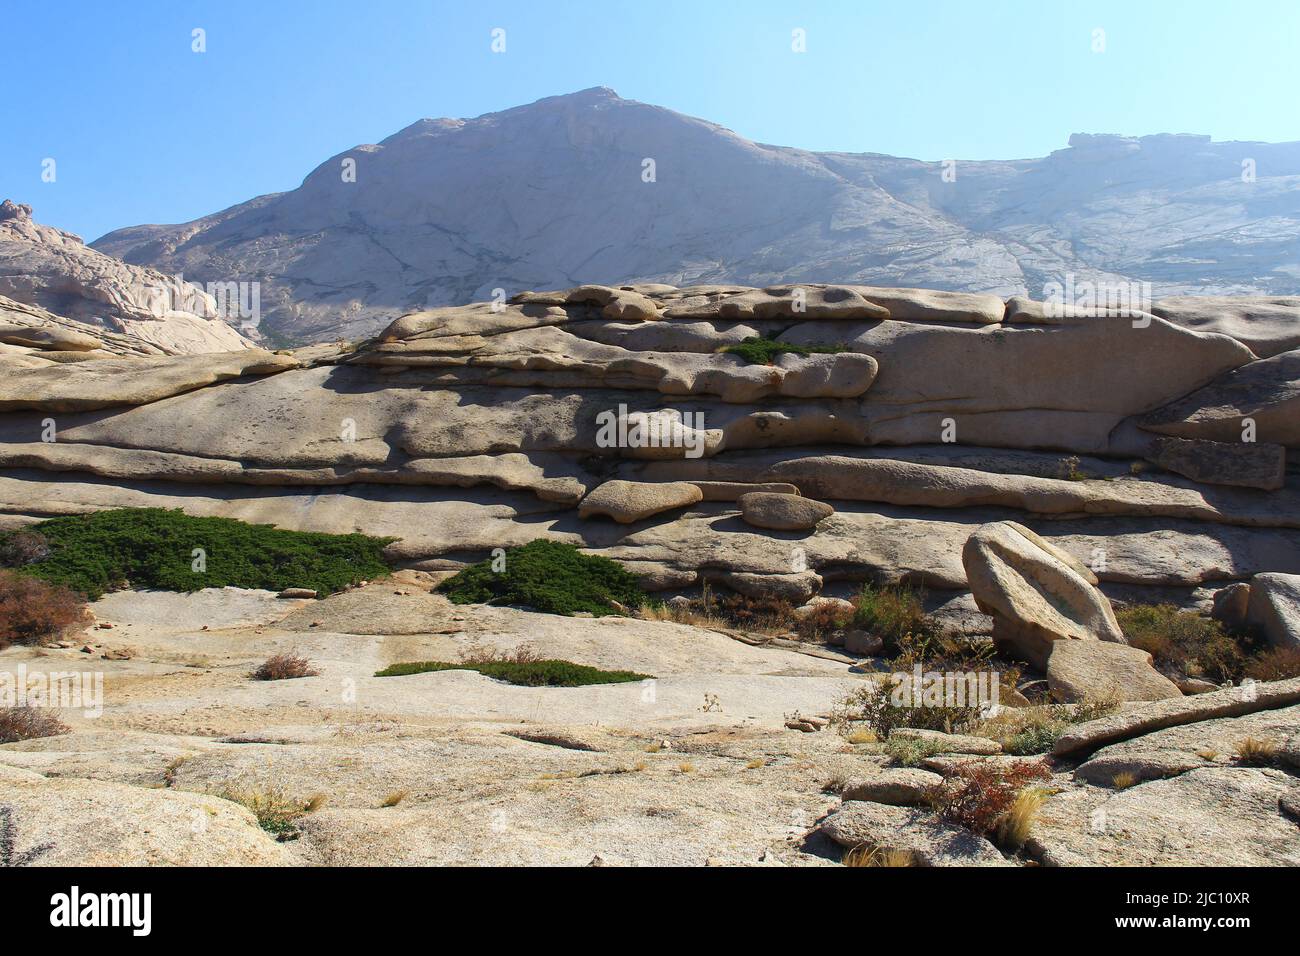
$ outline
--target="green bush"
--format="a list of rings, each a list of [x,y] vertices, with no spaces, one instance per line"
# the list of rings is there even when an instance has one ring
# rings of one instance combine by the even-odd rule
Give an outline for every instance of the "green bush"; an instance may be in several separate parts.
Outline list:
[[[491,678],[517,685],[535,687],[574,687],[587,685],[632,682],[650,679],[649,675],[626,671],[608,671],[563,660],[546,659],[524,662],[500,660],[476,663],[466,662],[454,663],[433,661],[394,664],[376,673],[377,677],[405,676],[428,672],[451,670],[472,670]]]
[[[938,640],[940,631],[924,612],[921,593],[905,585],[876,586],[865,583],[855,603],[857,607],[854,619],[856,625],[882,638],[888,650],[900,651],[911,645],[925,645]]]
[[[1203,677],[1218,682],[1239,679],[1247,662],[1247,656],[1241,640],[1227,632],[1220,622],[1192,612],[1183,611],[1171,604],[1134,605],[1118,610],[1116,616],[1122,630],[1132,645],[1150,653],[1161,669],[1178,671],[1189,677]]]
[[[505,549],[503,570],[493,571],[493,558],[471,565],[437,587],[455,604],[478,603],[524,605],[545,613],[560,614],[587,612],[599,616],[617,613],[611,602],[616,602],[630,609],[640,607],[647,602],[636,577],[616,562],[603,557],[584,554],[572,545],[538,539],[520,547]]]
[[[802,346],[761,337],[750,336],[743,339],[741,343],[725,347],[722,352],[737,355],[751,364],[771,365],[780,354],[787,353],[805,356],[816,353],[840,353],[848,351],[847,346],[841,344],[825,346]]]
[[[1060,736],[1064,733],[1068,726],[1067,722],[1049,719],[1027,723],[1016,732],[1002,742],[1004,753],[1020,756],[1043,754],[1051,751]]]
[[[314,589],[322,596],[389,572],[381,553],[388,541],[359,534],[339,535],[290,531],[223,518],[189,516],[178,510],[152,509],[124,509],[51,519],[31,527],[49,542],[49,555],[20,569],[24,573],[77,590],[94,599],[127,581],[133,587],[187,592],[212,587],[262,588],[272,590],[299,587]],[[194,571],[195,549],[203,549],[204,571]]]
[[[888,737],[895,730],[904,728],[934,730],[950,733],[961,732],[978,724],[981,718],[981,707],[976,704],[962,707],[948,706],[918,705],[911,700],[907,686],[893,674],[880,681],[871,683],[850,692],[836,702],[831,713],[831,721],[845,731],[866,725],[879,737]]]

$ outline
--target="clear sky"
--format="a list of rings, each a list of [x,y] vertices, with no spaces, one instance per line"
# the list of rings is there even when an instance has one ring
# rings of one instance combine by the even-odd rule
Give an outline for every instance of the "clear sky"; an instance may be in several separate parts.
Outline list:
[[[477,115],[593,86],[711,120],[758,141],[822,150],[873,151],[933,160],[1034,157],[1064,146],[1070,132],[1206,132],[1218,140],[1300,141],[1300,3],[1295,0],[817,0],[479,0],[0,0],[0,30],[5,38],[6,89],[0,103],[0,196],[33,204],[38,220],[94,238],[111,229],[146,222],[183,222],[267,192],[292,189],[323,159],[360,143],[376,142],[421,117]],[[206,53],[191,51],[194,28],[206,30]],[[505,29],[505,53],[491,51],[493,28]],[[794,29],[806,30],[806,53],[791,50]],[[41,181],[44,159],[56,159],[54,183]],[[1104,52],[1094,52],[1097,30],[1104,30]]]

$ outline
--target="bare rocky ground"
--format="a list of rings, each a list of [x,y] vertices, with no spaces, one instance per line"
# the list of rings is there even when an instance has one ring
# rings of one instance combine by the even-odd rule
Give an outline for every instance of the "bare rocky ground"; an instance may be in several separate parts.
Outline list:
[[[565,618],[506,608],[453,605],[428,590],[435,577],[410,571],[321,601],[280,599],[259,591],[117,592],[92,605],[98,623],[68,647],[12,648],[0,654],[0,667],[35,672],[103,671],[105,708],[99,717],[64,711],[70,734],[0,746],[0,805],[17,854],[35,854],[36,864],[401,865],[474,864],[587,865],[833,865],[854,844],[906,850],[914,862],[933,865],[1134,864],[1300,865],[1300,836],[1293,813],[1300,791],[1300,681],[1281,682],[1230,708],[1249,712],[1158,729],[1100,746],[1086,742],[1088,727],[1110,728],[1151,708],[1212,710],[1215,700],[1243,689],[1126,707],[1123,713],[1075,728],[1070,753],[1052,763],[1051,791],[1023,853],[1012,857],[979,836],[936,822],[915,789],[966,761],[1008,761],[1003,756],[933,756],[922,771],[891,768],[877,743],[853,743],[832,728],[807,733],[785,727],[788,717],[825,715],[844,694],[872,679],[827,652],[756,646],[705,628],[624,618]],[[373,672],[394,662],[456,658],[476,648],[510,652],[527,643],[545,657],[653,675],[655,681],[570,688],[518,688],[465,670],[376,679]],[[282,840],[263,829],[246,805],[261,798],[313,805]],[[290,651],[309,658],[319,676],[272,682],[250,680],[249,672],[270,655]],[[1233,751],[1248,736],[1277,746],[1269,767],[1245,766]],[[1134,773],[1136,784],[1117,789],[1115,774]]]

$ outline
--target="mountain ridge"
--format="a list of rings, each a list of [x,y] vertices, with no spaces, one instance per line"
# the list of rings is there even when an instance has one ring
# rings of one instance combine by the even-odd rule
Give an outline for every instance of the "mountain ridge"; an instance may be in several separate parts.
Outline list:
[[[267,194],[185,224],[134,226],[108,233],[91,246],[128,261],[206,281],[259,281],[266,327],[291,342],[370,334],[405,311],[486,299],[527,289],[630,282],[773,284],[791,281],[840,282],[1035,295],[1050,281],[1152,282],[1158,294],[1295,294],[1300,283],[1300,143],[1216,143],[1203,134],[1073,134],[1069,146],[1039,159],[956,161],[954,182],[943,176],[944,164],[874,153],[820,152],[753,142],[712,122],[620,97],[607,87],[597,87],[467,119],[421,118],[380,141],[339,152],[314,168],[295,189]],[[1255,182],[1242,181],[1243,159],[1258,164]],[[344,182],[342,166],[355,161],[356,182]]]

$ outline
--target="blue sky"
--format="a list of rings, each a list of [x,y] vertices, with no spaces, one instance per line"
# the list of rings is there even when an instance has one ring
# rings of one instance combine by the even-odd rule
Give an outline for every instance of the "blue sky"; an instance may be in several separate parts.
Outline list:
[[[0,196],[34,204],[37,219],[94,238],[113,228],[147,222],[183,222],[266,192],[292,189],[321,161],[358,143],[375,142],[423,116],[471,116],[601,84],[625,96],[713,120],[757,141],[815,149],[882,152],[933,160],[1031,157],[1063,147],[1070,132],[1205,132],[1220,140],[1300,141],[1299,1],[1265,0],[1240,5],[1220,0],[917,0],[539,0],[495,3],[452,0],[0,0],[9,84],[0,109]],[[206,30],[207,52],[191,52],[191,30]],[[491,30],[505,28],[506,53],[491,52]],[[806,30],[807,52],[791,51],[793,29]],[[55,183],[40,180],[46,157],[57,160]],[[1105,30],[1105,52],[1092,52],[1096,29]]]

